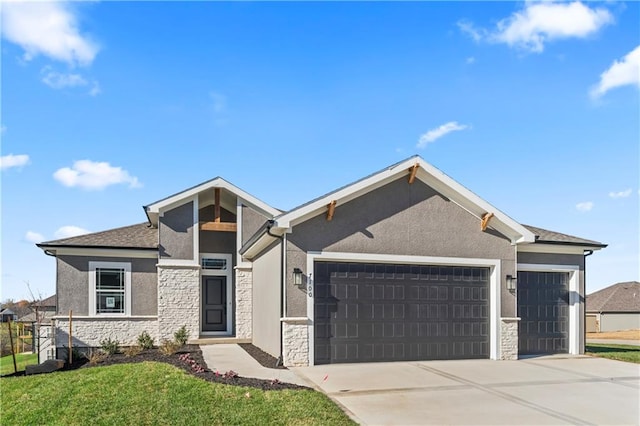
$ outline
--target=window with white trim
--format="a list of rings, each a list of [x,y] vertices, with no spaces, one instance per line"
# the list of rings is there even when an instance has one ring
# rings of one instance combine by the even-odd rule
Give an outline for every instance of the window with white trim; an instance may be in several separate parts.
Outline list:
[[[130,315],[131,299],[131,264],[122,262],[89,262],[89,311],[90,315],[122,316],[126,315]]]

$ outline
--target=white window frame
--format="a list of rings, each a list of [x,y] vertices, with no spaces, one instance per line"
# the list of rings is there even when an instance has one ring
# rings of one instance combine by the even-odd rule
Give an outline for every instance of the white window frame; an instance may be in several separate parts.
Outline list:
[[[101,262],[91,261],[89,264],[88,278],[89,284],[89,316],[106,317],[124,317],[131,316],[131,262]],[[96,304],[96,273],[97,269],[124,269],[125,289],[125,313],[97,313]]]
[[[366,263],[382,263],[428,265],[483,267],[489,268],[489,276],[490,350],[489,359],[496,360],[501,358],[500,347],[500,324],[501,302],[500,289],[501,263],[498,259],[417,256],[388,254],[375,254],[328,252],[319,252],[309,251],[307,255],[307,305],[309,366],[313,366],[315,354],[314,341],[314,298],[315,294],[313,273],[315,261],[339,261]]]

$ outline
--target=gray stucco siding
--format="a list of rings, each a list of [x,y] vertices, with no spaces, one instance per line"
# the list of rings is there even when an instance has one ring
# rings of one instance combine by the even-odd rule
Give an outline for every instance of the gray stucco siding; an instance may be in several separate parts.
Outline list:
[[[515,316],[515,297],[504,289],[504,277],[508,274],[515,275],[515,249],[508,238],[490,229],[481,232],[479,219],[420,181],[409,184],[405,176],[343,205],[337,204],[332,221],[327,221],[325,212],[293,227],[293,232],[288,235],[286,276],[288,281],[287,316],[306,316],[306,302],[305,293],[291,284],[293,268],[300,268],[306,272],[306,252],[314,251],[441,257],[496,259],[500,261],[501,269],[502,316]]]
[[[193,202],[188,202],[164,213],[159,219],[159,249],[161,258],[168,258],[186,260],[194,258],[193,247],[193,233],[194,223],[193,210],[194,206]]]
[[[242,234],[241,238],[242,240],[242,244],[245,244],[255,233],[269,218],[257,212],[251,208],[243,205],[242,208],[242,223],[241,230]]]
[[[201,253],[232,253],[234,256],[234,264],[235,266],[236,241],[236,232],[206,231],[199,230],[199,249]],[[214,214],[214,209],[212,205],[199,210],[199,217],[201,221],[209,221],[213,220]],[[225,222],[236,222],[236,216],[232,213],[224,209],[221,209],[221,220]]]
[[[62,315],[68,314],[69,310],[73,310],[73,315],[84,316],[89,315],[89,262],[126,262],[131,263],[131,316],[150,316],[157,315],[157,276],[156,267],[157,259],[102,257],[76,256],[57,256],[57,301],[58,307],[57,314]]]

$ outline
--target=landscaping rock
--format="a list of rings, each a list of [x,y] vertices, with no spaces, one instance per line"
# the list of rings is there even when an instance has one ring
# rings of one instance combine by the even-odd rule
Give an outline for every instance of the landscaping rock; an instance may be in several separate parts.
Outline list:
[[[65,364],[64,360],[55,359],[53,360],[47,360],[41,364],[37,365],[30,365],[26,366],[25,371],[26,375],[38,374],[55,372],[64,368]]]

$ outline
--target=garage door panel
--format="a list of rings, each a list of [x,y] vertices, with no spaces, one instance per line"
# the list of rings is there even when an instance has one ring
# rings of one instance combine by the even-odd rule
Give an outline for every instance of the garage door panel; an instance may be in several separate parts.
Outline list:
[[[554,353],[568,353],[569,310],[568,289],[569,273],[557,272],[518,272],[518,315],[521,319],[519,326],[519,351],[520,355]]]
[[[489,358],[488,269],[432,266],[317,262],[315,266],[315,283],[316,329],[321,331],[315,335],[315,363],[357,362],[469,358]],[[323,323],[329,327],[319,328],[317,323]]]

